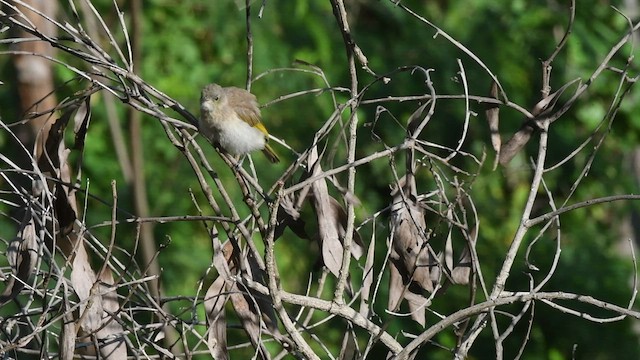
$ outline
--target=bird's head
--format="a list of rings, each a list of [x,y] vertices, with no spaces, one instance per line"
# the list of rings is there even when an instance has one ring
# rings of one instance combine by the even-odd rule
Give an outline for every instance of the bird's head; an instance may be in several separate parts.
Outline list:
[[[201,111],[214,112],[218,110],[222,105],[226,104],[226,97],[224,91],[222,87],[216,84],[209,84],[202,90],[201,95]]]

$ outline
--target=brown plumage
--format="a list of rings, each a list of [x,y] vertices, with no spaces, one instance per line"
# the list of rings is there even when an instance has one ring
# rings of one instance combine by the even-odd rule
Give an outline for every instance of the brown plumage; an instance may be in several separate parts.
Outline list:
[[[217,143],[226,151],[235,155],[242,155],[257,150],[261,150],[273,164],[280,160],[268,143],[268,132],[262,123],[258,103],[255,96],[246,90],[235,87],[222,87],[216,84],[209,84],[201,92],[201,107],[200,130],[209,140]]]

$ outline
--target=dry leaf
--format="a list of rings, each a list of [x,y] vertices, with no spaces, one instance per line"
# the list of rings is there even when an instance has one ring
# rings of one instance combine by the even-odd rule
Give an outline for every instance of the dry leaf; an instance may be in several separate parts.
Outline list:
[[[422,115],[427,106],[432,102],[429,100],[415,110],[409,118],[408,120],[407,131],[408,134],[413,137],[417,137],[419,135],[413,133],[419,128],[423,128],[423,122],[426,122],[430,119],[426,117],[422,117]]]
[[[301,218],[301,214],[296,208],[292,199],[291,196],[285,196],[281,201],[280,206],[278,209],[276,227],[274,231],[274,241],[281,237],[286,227],[289,227],[299,238],[311,240],[311,237],[306,233],[305,226],[305,222]]]
[[[357,346],[354,336],[353,330],[350,328],[348,328],[344,335],[338,360],[351,360],[356,358]]]
[[[501,149],[501,137],[499,131],[499,112],[500,108],[498,104],[488,104],[485,112],[490,132],[490,137],[493,149],[496,151],[496,160],[494,164],[494,170],[497,166],[499,157]],[[490,92],[490,97],[497,99],[498,97],[498,87],[495,81],[492,84]]]
[[[277,323],[277,319],[273,303],[270,297],[267,297],[249,288],[249,292],[258,305],[260,313],[266,326],[272,333],[278,333]],[[251,272],[251,279],[256,282],[266,286],[266,275],[264,271],[260,269],[256,260],[251,252],[249,252],[246,257],[248,265],[248,268]]]
[[[413,177],[410,177],[403,186],[395,190],[393,196],[393,201],[391,207],[391,225],[393,237],[393,248],[397,254],[398,268],[405,282],[412,281],[427,291],[433,291],[433,285],[429,272],[430,266],[434,265],[431,260],[427,240],[425,237],[426,229],[426,222],[424,216],[424,210],[416,201],[417,197],[411,189],[415,189],[415,184],[411,184]]]
[[[401,300],[407,300],[412,318],[424,327],[426,312],[426,300],[419,292],[423,290],[432,292],[434,288],[434,276],[439,276],[439,272],[429,271],[432,266],[436,269],[437,262],[431,260],[432,255],[426,237],[426,224],[424,209],[417,201],[415,178],[410,171],[399,183],[392,192],[391,217],[390,222],[392,237],[392,246],[390,260],[390,285],[388,307],[393,310],[398,308]]]
[[[400,302],[403,298],[403,293],[405,289],[402,276],[396,264],[397,261],[392,259],[389,264],[390,273],[389,288],[388,309],[395,311],[399,306]]]
[[[339,228],[338,230],[339,219],[334,207],[331,204],[331,196],[329,195],[327,185],[324,179],[320,179],[312,184],[312,192],[311,201],[316,214],[318,226],[318,232],[321,244],[323,262],[334,275],[338,278],[342,262],[343,249],[339,237]],[[316,147],[311,150],[309,157],[309,163],[313,176],[320,174],[322,170],[320,166]]]
[[[204,303],[206,314],[208,329],[207,345],[212,356],[215,360],[228,360],[226,324],[226,318],[224,309],[228,296],[225,290],[225,280],[222,276],[218,276],[208,289],[205,296]]]
[[[59,341],[59,354],[61,360],[69,360],[73,359],[77,334],[73,313],[71,310],[71,305],[67,296],[68,290],[66,284],[63,283],[64,290],[62,293],[63,298],[62,301],[62,308],[63,312],[61,333]]]
[[[16,297],[24,287],[33,273],[36,263],[38,255],[37,235],[36,234],[34,222],[30,212],[28,211],[16,237],[10,243],[6,251],[7,260],[12,270],[12,274],[9,278],[3,292],[0,296],[0,307]]]
[[[373,283],[374,275],[375,248],[375,239],[376,238],[372,237],[369,246],[363,272],[363,277],[361,289],[361,299],[359,312],[364,318],[369,318],[370,302],[370,297],[371,287]]]
[[[100,282],[100,289],[102,296],[102,307],[103,313],[101,329],[96,334],[102,345],[99,350],[103,359],[126,359],[127,353],[123,328],[116,318],[120,307],[118,300],[116,289],[113,285],[115,282],[110,268],[106,267],[99,277]]]
[[[451,279],[454,284],[465,285],[469,284],[469,279],[471,272],[471,259],[468,247],[464,248],[462,256],[458,265],[453,270],[451,274]]]
[[[540,128],[540,124],[534,119],[526,119],[523,123],[521,127],[503,147],[499,157],[499,163],[504,166],[508,164],[513,158],[528,142],[534,132]],[[552,112],[563,91],[581,79],[574,79],[563,86],[555,92],[547,96],[538,102],[534,107],[531,112],[532,115],[537,118],[543,117]]]
[[[444,259],[444,263],[445,271],[450,272],[451,272],[454,267],[453,260],[453,255],[452,233],[452,229],[450,225],[446,241],[445,242]],[[449,213],[451,212],[449,209]]]
[[[97,286],[93,286],[96,282],[96,276],[88,261],[88,256],[84,246],[81,246],[75,251],[70,278],[72,286],[78,297],[81,302],[79,309],[80,317],[80,328],[84,334],[92,334],[100,328],[102,317],[102,299],[100,295],[94,296],[95,293],[99,291]]]
[[[458,264],[453,270],[451,276],[453,284],[460,284],[465,285],[469,283],[470,279],[471,272],[472,266],[472,260],[470,246],[474,248],[476,244],[477,238],[477,227],[474,227],[469,235],[469,242],[465,246],[460,257]]]
[[[426,308],[430,304],[425,297],[419,294],[414,293],[408,288],[404,295],[405,300],[407,300],[409,310],[411,314],[411,318],[422,326],[425,327],[426,317]]]
[[[216,359],[227,359],[226,348],[226,323],[224,309],[224,305],[229,299],[235,311],[251,341],[263,358],[268,359],[270,355],[261,342],[262,320],[267,328],[274,333],[278,331],[276,315],[272,303],[262,296],[252,292],[247,295],[246,291],[241,291],[233,278],[240,268],[234,262],[238,257],[234,256],[232,243],[228,240],[221,245],[214,227],[212,237],[214,252],[214,267],[218,270],[219,276],[209,288],[205,302],[205,308],[209,327],[208,344],[210,351]],[[248,273],[244,275],[259,283],[264,284],[264,274],[257,264],[256,259],[248,255],[242,257]],[[224,354],[221,346],[224,342]]]
[[[74,117],[74,126],[75,140],[74,149],[82,150],[84,147],[85,140],[91,116],[90,96],[86,96],[83,101],[78,108]]]
[[[342,242],[346,233],[347,216],[345,211],[337,200],[330,196],[325,179],[321,179],[312,183],[309,197],[316,215],[318,226],[318,233],[323,261],[332,274],[338,277],[342,264],[344,248]],[[319,163],[317,148],[313,148],[308,158],[313,177],[322,173],[322,169]],[[362,242],[358,234],[354,230],[353,239],[351,246],[351,253],[355,258],[359,258],[363,253],[363,247]]]
[[[330,203],[333,208],[333,212],[337,214],[338,224],[336,225],[338,229],[340,239],[344,239],[346,235],[347,219],[347,214],[345,210],[341,204],[334,198],[330,196]],[[356,259],[360,259],[364,252],[364,245],[358,232],[354,229],[353,236],[350,251],[352,256]]]
[[[60,154],[64,147],[63,141],[64,139],[64,131],[76,107],[70,107],[58,118],[47,133],[46,142],[44,146],[44,152],[38,152],[38,167],[44,172],[51,174],[52,176],[57,174],[61,164],[63,162],[60,158]]]
[[[230,290],[230,296],[231,302],[239,319],[245,331],[249,336],[251,342],[258,351],[262,359],[270,359],[270,355],[264,346],[261,340],[261,325],[260,316],[255,305],[254,301],[238,288],[236,284],[234,283]]]

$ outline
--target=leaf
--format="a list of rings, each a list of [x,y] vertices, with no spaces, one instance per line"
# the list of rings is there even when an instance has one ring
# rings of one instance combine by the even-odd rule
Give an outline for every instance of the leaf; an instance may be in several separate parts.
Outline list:
[[[393,310],[399,308],[399,304],[402,299],[407,301],[413,320],[424,326],[425,322],[427,301],[420,293],[423,289],[431,293],[434,289],[434,283],[438,280],[439,274],[436,260],[432,260],[432,252],[426,236],[426,222],[424,214],[424,209],[417,201],[415,178],[410,170],[399,182],[392,192],[391,216],[390,221],[392,241],[390,272],[389,308]],[[429,270],[434,266],[434,271]]]
[[[323,178],[312,183],[309,197],[316,215],[318,226],[318,233],[322,255],[322,260],[332,274],[338,277],[342,264],[344,250],[343,241],[345,237],[348,218],[346,212],[339,202],[329,194],[327,184]],[[354,229],[350,250],[351,255],[358,260],[364,252],[364,247],[361,239],[358,233]],[[317,148],[314,147],[311,151],[308,159],[312,172],[312,176],[316,176],[322,173],[322,169],[319,163]]]
[[[77,333],[73,316],[73,312],[71,309],[71,305],[67,296],[67,287],[65,283],[62,284],[65,290],[61,293],[63,297],[62,302],[62,308],[63,312],[61,333],[59,343],[59,350],[58,350],[61,360],[72,360],[75,352],[75,345]]]
[[[338,359],[343,360],[350,360],[356,358],[357,346],[354,333],[349,324],[348,323],[348,327],[343,338],[340,353]]]
[[[502,148],[502,151],[499,157],[499,163],[504,166],[508,164],[513,158],[529,141],[533,133],[540,128],[541,124],[540,125],[536,119],[525,119],[521,127],[507,142]],[[563,92],[569,87],[581,79],[574,79],[564,85],[555,92],[545,97],[534,106],[531,112],[532,115],[537,118],[541,118],[551,113]]]
[[[408,134],[413,137],[416,137],[420,134],[414,134],[414,132],[420,128],[423,122],[427,122],[431,119],[427,117],[422,117],[422,115],[427,106],[432,102],[429,100],[415,110],[409,118],[408,120],[407,131]]]
[[[311,237],[306,232],[305,227],[305,223],[301,216],[300,212],[296,209],[291,196],[285,196],[281,201],[280,206],[278,209],[276,227],[274,231],[274,241],[281,237],[286,227],[289,227],[299,238],[311,240]]]
[[[408,289],[404,295],[405,300],[407,300],[409,310],[411,314],[411,318],[422,326],[425,327],[426,317],[426,309],[430,302],[423,296],[419,294],[414,293]]]
[[[425,238],[426,228],[426,222],[424,216],[424,209],[418,205],[416,199],[414,177],[405,177],[401,184],[392,192],[393,198],[391,208],[391,225],[393,237],[392,244],[398,258],[398,270],[406,281],[412,281],[427,291],[433,291],[433,284],[428,270],[432,264],[429,246]]]
[[[93,296],[98,290],[96,285],[96,276],[88,261],[88,255],[83,245],[78,247],[74,255],[70,277],[72,286],[78,297],[81,303],[79,308],[80,318],[78,319],[80,328],[85,334],[89,334],[98,331],[102,323],[102,300],[100,296]]]
[[[68,198],[68,187],[58,183],[55,186],[55,194],[54,205],[57,221],[62,231],[63,235],[68,235],[73,230],[73,226],[77,218],[75,210]],[[65,249],[65,254],[69,256],[68,252],[72,249]]]
[[[233,252],[233,245],[228,239],[223,246],[220,242],[217,231],[214,226],[211,235],[214,251],[213,263],[218,272],[219,276],[209,289],[207,295],[207,299],[216,294],[219,298],[224,290],[227,294],[223,300],[215,299],[204,303],[210,329],[208,340],[210,352],[219,356],[220,349],[216,347],[223,339],[226,353],[226,321],[223,317],[224,326],[214,323],[215,318],[224,316],[224,303],[230,300],[238,317],[255,348],[260,352],[263,358],[269,358],[268,351],[263,347],[261,339],[261,319],[264,319],[265,326],[274,333],[278,332],[276,315],[272,303],[262,296],[252,292],[241,291],[232,277],[237,273],[239,267],[233,261],[237,258]],[[244,268],[248,270],[247,274],[253,281],[263,284],[264,274],[253,257],[249,255],[244,258],[245,264]],[[223,285],[223,290],[216,288]],[[224,330],[224,340],[221,335]]]
[[[74,124],[75,142],[74,149],[82,150],[84,147],[85,140],[91,116],[90,96],[86,96],[83,101],[78,108],[74,117]]]
[[[363,272],[363,277],[361,289],[361,293],[360,297],[361,299],[359,312],[364,318],[369,318],[370,302],[370,297],[371,287],[373,283],[374,274],[375,248],[375,235],[373,235],[371,240],[369,246]]]
[[[4,305],[16,297],[28,282],[34,270],[38,256],[38,251],[37,238],[34,221],[29,210],[27,212],[16,237],[10,243],[6,252],[7,260],[12,270],[12,274],[9,279],[3,292],[0,296],[0,306]]]
[[[404,286],[403,282],[403,278],[399,271],[395,261],[393,257],[389,264],[390,273],[389,288],[388,309],[395,311],[399,306],[400,302],[403,298]]]
[[[219,238],[217,229],[213,226],[210,236],[212,240],[213,254],[213,264],[217,271],[219,275],[225,279],[231,279],[232,275],[233,275],[229,265],[232,261],[231,259],[233,254],[233,247],[232,242],[228,240],[222,245]]]
[[[227,301],[228,296],[225,290],[225,280],[222,276],[218,276],[208,289],[205,296],[204,303],[206,314],[208,329],[207,345],[212,356],[216,360],[228,360],[226,324],[226,318],[224,310],[224,306]]]
[[[450,226],[445,244],[444,257],[444,265],[447,272],[451,272],[454,267],[453,260],[453,252],[452,235],[452,230],[451,226]],[[451,213],[450,209],[448,212]]]
[[[116,289],[113,285],[115,283],[111,269],[106,267],[99,276],[100,284],[100,292],[102,295],[102,307],[103,313],[102,326],[97,333],[97,337],[103,345],[99,349],[101,356],[105,359],[123,359],[127,357],[127,352],[124,335],[124,330],[120,322],[116,319],[120,306]]]
[[[451,276],[453,284],[459,284],[464,285],[468,284],[470,280],[471,270],[473,265],[472,260],[470,247],[475,248],[477,239],[477,225],[470,233],[468,242],[464,248],[461,255],[457,266],[453,270]]]
[[[264,322],[266,326],[272,333],[278,333],[277,323],[277,319],[274,307],[271,298],[263,295],[252,289],[248,289],[251,296],[257,303]],[[261,269],[260,269],[256,260],[250,251],[246,257],[248,265],[248,269],[251,271],[251,279],[256,282],[266,286],[265,282],[266,276],[265,272]]]
[[[426,319],[426,309],[430,304],[425,297],[420,294],[416,293],[413,288],[404,283],[403,278],[398,269],[397,261],[392,259],[389,264],[390,273],[388,309],[395,312],[399,308],[401,300],[406,300],[413,320],[424,326]]]
[[[488,104],[485,112],[490,132],[490,137],[493,149],[495,150],[497,155],[496,160],[494,164],[494,170],[497,166],[499,156],[501,148],[501,137],[499,131],[499,114],[500,108],[498,104]],[[498,87],[495,81],[492,84],[490,92],[490,97],[498,99]]]
[[[238,288],[236,283],[234,283],[230,290],[230,296],[231,302],[240,321],[246,333],[248,334],[252,344],[259,353],[262,359],[270,359],[270,354],[264,346],[261,340],[261,326],[260,315],[257,310],[256,301]]]
[[[64,150],[64,146],[63,142],[64,138],[64,131],[73,113],[77,107],[75,106],[70,106],[55,122],[51,127],[47,135],[44,147],[44,153],[39,153],[38,162],[38,166],[43,172],[47,172],[51,174],[57,174],[57,170],[60,169],[60,166],[64,161],[60,159],[61,152]]]
[[[336,211],[335,207],[331,205],[331,200],[325,180],[321,179],[312,183],[312,192],[311,201],[316,214],[318,226],[318,233],[321,245],[323,262],[334,275],[338,278],[342,262],[343,248],[339,238],[339,231],[338,227],[339,221],[339,216]],[[316,146],[311,151],[309,157],[309,162],[310,166],[313,170],[313,176],[320,174],[322,170],[320,165]]]
[[[103,359],[120,359],[126,357],[126,349],[124,341],[124,331],[120,324],[112,315],[119,311],[117,295],[113,286],[114,281],[110,270],[102,271],[99,280],[88,262],[88,255],[81,240],[74,254],[70,278],[72,286],[80,301],[79,314],[76,327],[79,337],[83,343],[93,334],[100,340],[99,344],[107,344],[97,349],[92,345],[81,347],[76,351],[82,355],[95,356],[98,351]]]
[[[343,240],[346,235],[347,219],[347,213],[343,207],[335,198],[331,197],[330,200],[331,205],[333,208],[334,213],[337,213],[338,222],[337,226],[339,234],[339,238]],[[356,259],[360,259],[364,252],[364,245],[358,232],[354,229],[353,236],[350,251],[352,256]]]

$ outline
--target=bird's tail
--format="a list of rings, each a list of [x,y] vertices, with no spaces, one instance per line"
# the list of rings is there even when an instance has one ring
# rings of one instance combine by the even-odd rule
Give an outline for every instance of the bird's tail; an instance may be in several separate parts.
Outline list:
[[[265,144],[265,146],[263,150],[262,151],[271,163],[278,163],[280,160],[276,153],[274,151],[270,146],[269,144]]]

